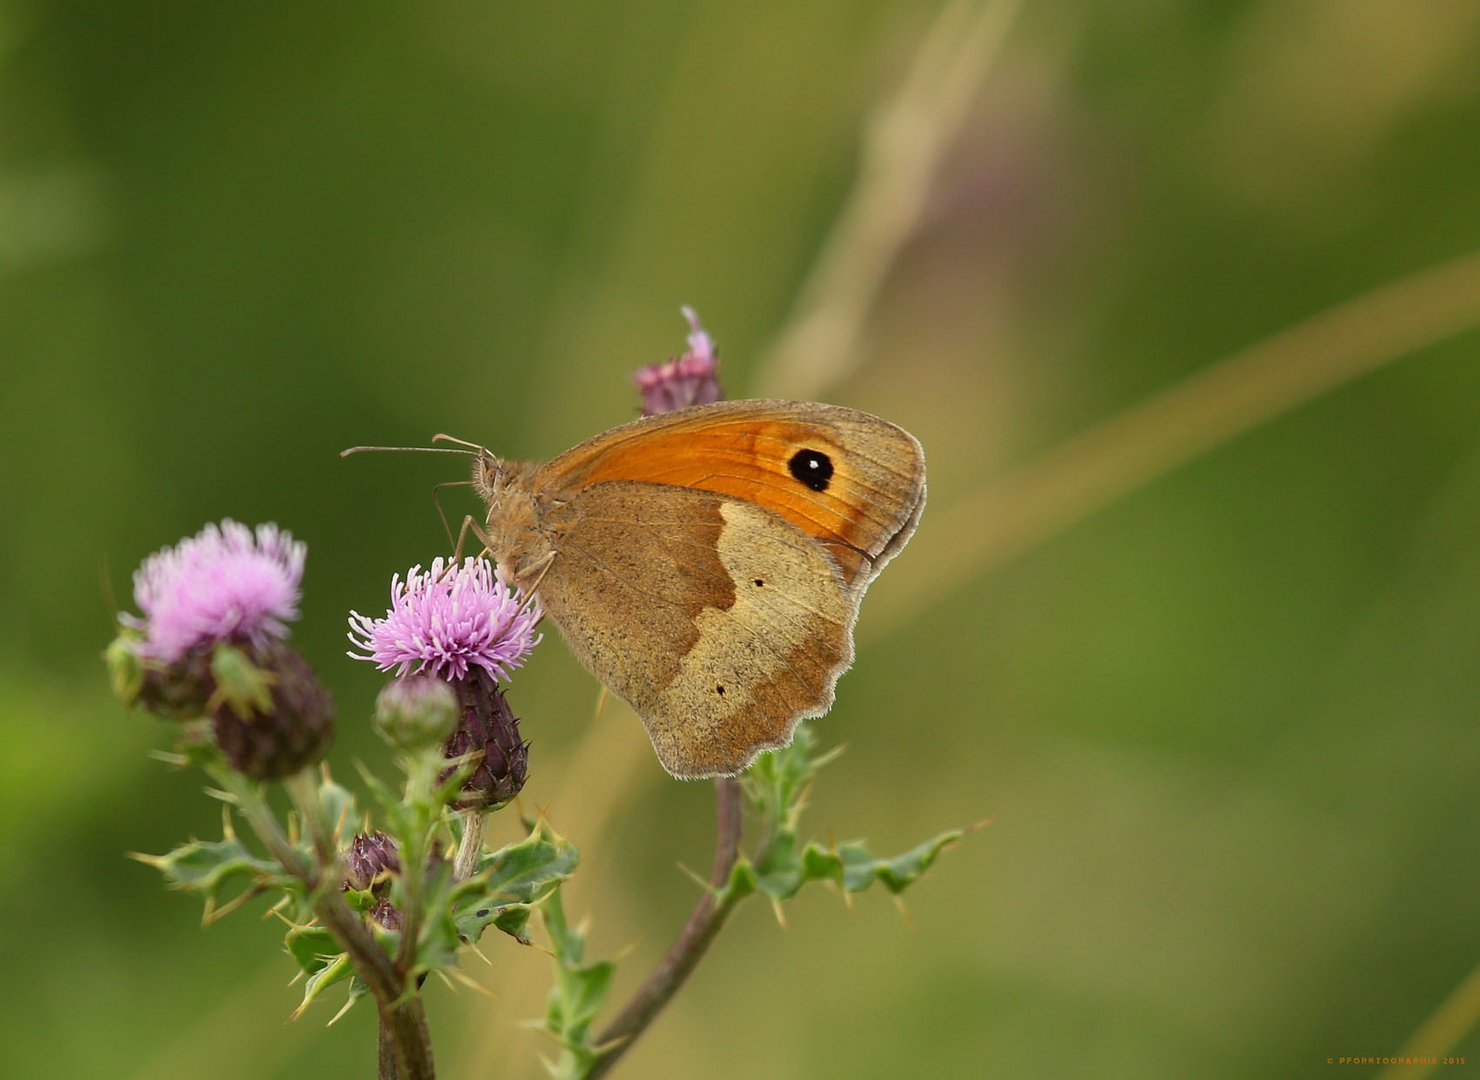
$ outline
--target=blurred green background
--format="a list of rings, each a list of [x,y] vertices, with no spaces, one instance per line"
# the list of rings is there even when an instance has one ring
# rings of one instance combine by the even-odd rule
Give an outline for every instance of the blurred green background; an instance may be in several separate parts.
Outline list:
[[[743,908],[676,1002],[628,1057],[625,1076],[1296,1077],[1323,1073],[1328,1057],[1395,1054],[1480,962],[1477,764],[1480,760],[1480,285],[1460,283],[1441,327],[1371,361],[1398,361],[1314,396],[1269,389],[1271,369],[1215,366],[1323,310],[1480,249],[1480,5],[1443,2],[1048,3],[997,11],[1000,52],[959,7],[936,37],[979,61],[950,109],[899,114],[882,160],[910,183],[849,218],[857,185],[875,183],[878,110],[910,84],[939,8],[896,0],[612,5],[195,4],[4,0],[0,9],[0,432],[4,441],[0,739],[0,1074],[19,1077],[368,1076],[375,1017],[364,1007],[325,1031],[332,1004],[285,1025],[296,998],[276,926],[242,913],[202,932],[197,907],[122,853],[161,850],[220,825],[200,778],[147,759],[167,730],[111,700],[98,656],[140,558],[213,520],[276,521],[310,544],[303,619],[294,637],[338,694],[337,774],[389,763],[364,722],[380,679],[343,656],[346,611],[381,609],[390,575],[445,548],[430,489],[463,466],[434,456],[336,458],[351,443],[420,444],[446,430],[513,456],[546,457],[634,414],[630,369],[682,349],[681,303],[695,305],[720,345],[729,393],[803,393],[878,412],[916,432],[929,454],[931,500],[916,538],[863,605],[859,657],[819,735],[849,749],[821,778],[808,820],[818,836],[864,837],[891,853],[943,828],[989,819],[908,895],[908,925],[884,896],[803,895],[780,930],[761,902]],[[698,894],[678,865],[708,866],[712,793],[663,775],[630,715],[592,716],[595,686],[552,639],[513,684],[533,754],[528,798],[587,853],[566,911],[594,915],[593,950],[625,958],[619,996],[658,956]],[[430,988],[430,1021],[446,1077],[530,1077],[549,1045],[519,1024],[543,1010],[545,957],[491,938],[466,969],[497,997]],[[1127,441],[1055,458],[1064,441],[1119,416],[1133,444],[1155,395],[1209,369],[1233,373],[1209,403],[1229,437],[1153,440],[1139,481],[1104,480]],[[843,371],[808,375],[809,350],[782,352],[814,292],[863,277]],[[1423,283],[1343,339],[1349,352],[1426,313]],[[1274,395],[1272,422],[1238,421],[1243,391]],[[808,278],[830,236],[843,238],[840,274]],[[1047,523],[992,549],[1034,506]],[[908,134],[942,131],[939,156]]]

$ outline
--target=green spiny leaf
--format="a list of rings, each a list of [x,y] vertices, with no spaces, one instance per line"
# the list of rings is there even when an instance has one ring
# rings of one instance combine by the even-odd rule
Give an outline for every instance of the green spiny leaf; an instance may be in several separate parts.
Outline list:
[[[244,846],[236,836],[229,832],[223,839],[216,841],[193,840],[162,856],[134,855],[136,859],[153,866],[163,874],[171,888],[204,894],[212,905],[219,904],[228,888],[255,893],[275,886],[286,886],[291,882],[276,861],[257,857]]]
[[[361,890],[346,887],[343,891],[342,895],[347,905],[354,911],[361,914],[365,914],[374,909],[379,899],[371,889]]]
[[[893,894],[900,894],[923,875],[944,848],[963,836],[962,830],[951,830],[940,834],[895,857],[882,859],[873,857],[861,841],[826,847],[811,841],[798,851],[794,834],[782,829],[776,836],[760,862],[746,875],[733,874],[727,890],[747,884],[776,900],[791,899],[806,882],[830,880],[849,894],[863,892],[877,881]]]
[[[433,858],[429,865],[423,886],[423,900],[427,914],[418,943],[418,971],[447,969],[456,966],[456,952],[462,943],[453,913],[452,899],[457,893],[457,887],[453,880],[453,865],[445,859]]]
[[[334,957],[341,954],[340,947],[328,930],[316,925],[290,927],[284,938],[284,947],[302,971],[310,975],[318,972],[330,964]]]
[[[414,973],[419,974],[436,970],[449,970],[457,966],[456,952],[463,942],[459,923],[444,904],[428,909],[427,916],[422,923],[415,963]]]
[[[285,947],[306,976],[303,999],[293,1015],[297,1017],[328,988],[354,975],[354,969],[347,953],[340,950],[338,944],[327,930],[319,926],[296,926],[289,929],[284,940]]]
[[[473,877],[454,890],[453,911],[458,931],[466,942],[476,942],[486,927],[491,924],[523,941],[529,910],[574,871],[580,858],[576,847],[543,824],[536,824],[526,839],[482,856]]]
[[[768,824],[794,824],[806,791],[818,769],[832,758],[832,754],[814,755],[816,737],[810,724],[803,723],[798,725],[788,746],[759,756],[742,778],[747,800],[755,814]]]
[[[788,899],[798,892],[807,879],[795,832],[790,827],[781,827],[773,836],[772,840],[755,864],[755,885],[758,890],[776,899]]]
[[[842,869],[842,887],[849,893],[863,892],[876,880],[892,894],[898,895],[922,876],[933,863],[941,851],[961,838],[963,831],[958,829],[944,832],[891,859],[873,859],[861,843],[850,843],[839,846],[834,851]],[[816,858],[824,862],[830,854],[810,844],[803,862]],[[809,870],[809,880],[816,876]]]
[[[809,881],[830,880],[848,893],[861,892],[878,880],[892,893],[898,894],[924,874],[941,850],[961,837],[959,829],[943,833],[892,859],[875,859],[861,842],[824,847],[812,841],[800,846],[796,827],[808,788],[818,769],[829,761],[834,754],[815,754],[815,738],[808,724],[798,726],[791,745],[759,757],[743,779],[750,808],[761,819],[762,853],[752,863],[742,858],[716,898],[730,904],[757,890],[777,901],[791,898]]]
[[[499,910],[493,921],[494,926],[526,946],[531,943],[526,933],[526,929],[529,918],[534,909],[534,905],[524,904],[511,904]]]
[[[577,928],[570,927],[563,911],[563,899],[557,890],[548,900],[542,912],[543,919],[555,958],[563,966],[579,966],[584,958],[585,935]]]
[[[759,888],[757,871],[753,863],[743,853],[738,858],[725,885],[717,891],[716,900],[723,905],[733,905],[757,892]]]
[[[340,953],[330,959],[321,969],[310,975],[305,980],[303,997],[298,1007],[292,1015],[295,1019],[300,1015],[329,988],[354,975],[354,968],[347,953]]]
[[[562,1053],[559,1061],[546,1063],[551,1074],[559,1080],[577,1080],[588,1075],[599,1056],[590,1032],[591,1025],[609,993],[615,967],[610,961],[583,964],[585,937],[581,930],[567,925],[557,888],[540,907],[556,963],[556,979],[547,1003],[545,1026],[562,1044]]]
[[[487,891],[512,901],[530,902],[573,872],[579,860],[579,853],[574,845],[542,824],[537,824],[526,839],[484,855],[479,861],[477,874],[474,880],[481,878]]]

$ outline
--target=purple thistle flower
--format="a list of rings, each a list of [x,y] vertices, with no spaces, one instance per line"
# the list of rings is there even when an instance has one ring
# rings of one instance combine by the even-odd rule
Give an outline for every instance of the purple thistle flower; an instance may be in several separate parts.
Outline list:
[[[692,308],[686,306],[680,309],[692,328],[688,338],[688,351],[675,359],[663,363],[644,366],[635,373],[634,379],[642,398],[644,415],[653,415],[694,405],[711,403],[723,399],[723,394],[717,378],[718,356],[710,336],[703,328],[697,315]]]
[[[297,617],[306,546],[272,524],[259,525],[254,532],[229,518],[149,557],[134,575],[134,597],[144,617],[125,617],[126,623],[143,632],[140,654],[147,659],[173,665],[195,646],[229,640],[249,642],[259,647],[288,636],[287,622]]]
[[[365,654],[350,652],[352,658],[374,662],[380,671],[395,669],[397,677],[415,671],[451,681],[464,679],[472,668],[482,669],[495,679],[506,679],[510,670],[519,667],[540,638],[534,630],[542,614],[536,600],[526,599],[496,576],[490,561],[468,558],[459,566],[449,566],[439,556],[426,573],[414,566],[403,581],[398,574],[392,578],[391,605],[384,618],[371,618],[351,611],[349,640]]]

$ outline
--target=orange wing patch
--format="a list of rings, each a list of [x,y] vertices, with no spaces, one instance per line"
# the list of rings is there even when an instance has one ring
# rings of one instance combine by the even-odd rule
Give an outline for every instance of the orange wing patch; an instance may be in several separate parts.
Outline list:
[[[544,469],[567,493],[607,481],[640,481],[714,492],[763,507],[827,546],[850,584],[867,582],[876,570],[875,560],[889,558],[899,533],[912,529],[924,497],[923,457],[915,440],[900,429],[870,415],[838,407],[807,403],[735,401],[652,417],[619,427],[556,458]]]

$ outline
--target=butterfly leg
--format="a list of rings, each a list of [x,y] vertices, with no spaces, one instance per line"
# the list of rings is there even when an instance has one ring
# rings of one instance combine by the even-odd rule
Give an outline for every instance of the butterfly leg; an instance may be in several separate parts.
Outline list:
[[[447,481],[434,485],[433,490],[433,501],[442,524],[449,544],[454,544],[451,530],[445,510],[440,500],[440,493],[444,488],[469,486],[470,481]],[[458,539],[455,543],[453,561],[459,561],[463,540],[468,528],[468,519],[463,522]]]
[[[521,567],[516,571],[515,582],[525,593],[531,595],[535,593],[543,579],[557,557],[557,552],[552,550],[542,556],[533,564],[527,567]]]
[[[462,561],[464,547],[469,531],[477,538],[482,545],[482,550],[475,557],[482,558],[490,554],[489,539],[484,529],[472,515],[465,515],[455,545],[452,557],[452,564],[456,565]]]

